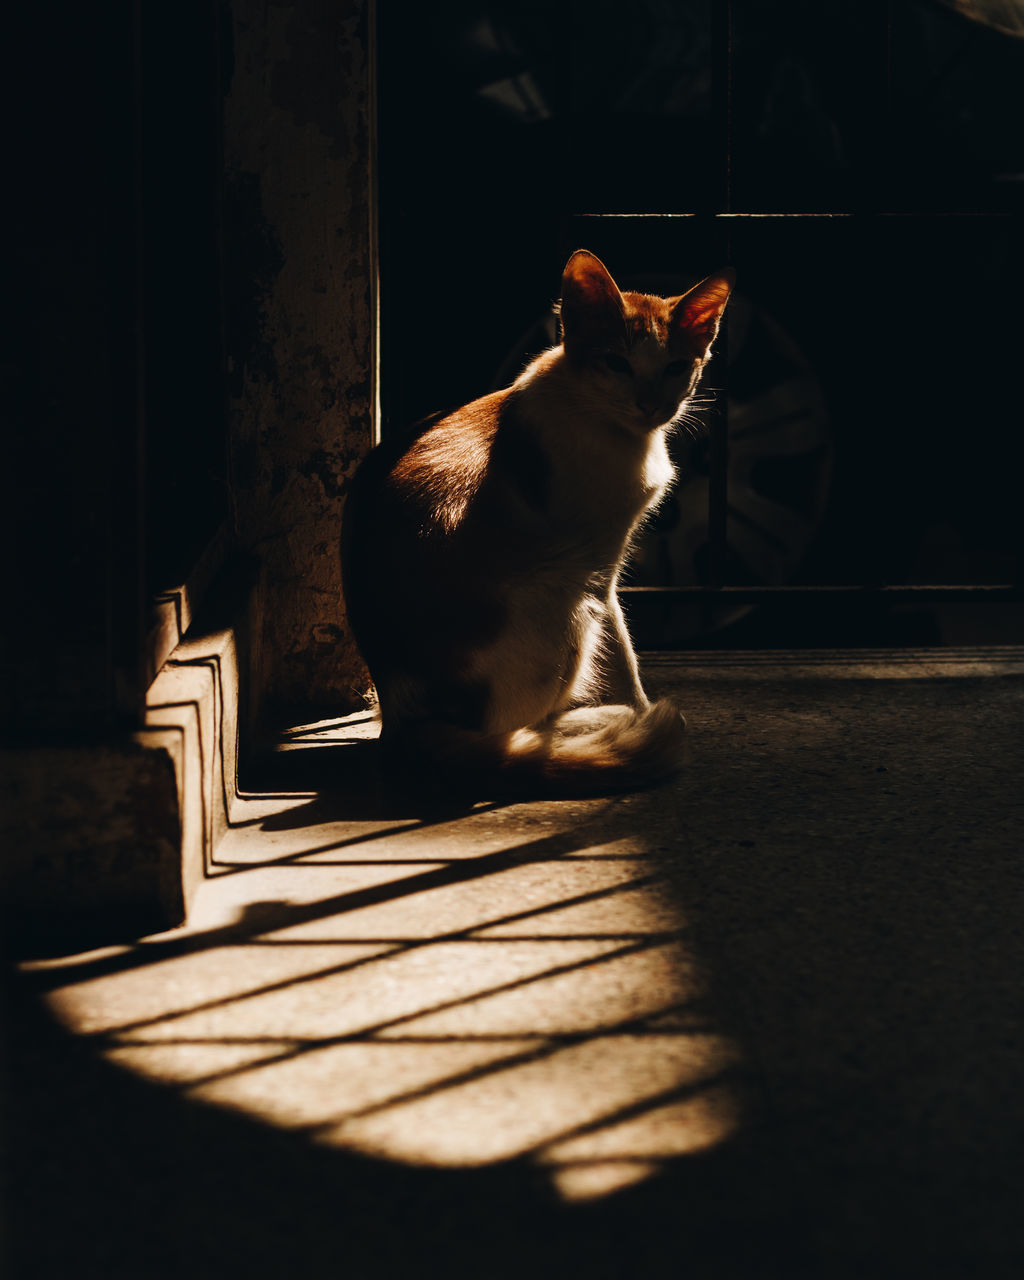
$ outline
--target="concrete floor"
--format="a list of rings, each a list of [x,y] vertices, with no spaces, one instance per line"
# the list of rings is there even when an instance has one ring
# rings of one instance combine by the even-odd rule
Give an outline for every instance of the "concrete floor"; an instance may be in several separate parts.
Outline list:
[[[12,1276],[174,1277],[623,1276],[765,1277],[1012,1276],[1024,1269],[1024,848],[1024,650],[916,654],[713,656],[648,661],[648,687],[677,697],[689,717],[689,764],[678,781],[634,796],[418,812],[391,796],[376,774],[372,726],[359,718],[294,728],[251,783],[186,929],[92,952],[23,962],[10,992],[7,1226]]]

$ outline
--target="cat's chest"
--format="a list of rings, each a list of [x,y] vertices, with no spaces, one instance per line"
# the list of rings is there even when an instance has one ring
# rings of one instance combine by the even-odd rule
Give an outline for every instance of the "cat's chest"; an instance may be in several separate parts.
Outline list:
[[[663,436],[659,434],[639,447],[612,448],[588,450],[574,456],[564,454],[555,460],[550,514],[561,535],[571,542],[591,546],[602,560],[616,556],[638,520],[659,500],[675,476]]]
[[[657,433],[637,448],[632,441],[625,442],[625,447],[597,449],[585,456],[577,471],[563,476],[563,484],[574,486],[579,506],[592,509],[600,517],[617,517],[631,522],[659,499],[674,477],[674,471],[663,434]]]
[[[645,509],[659,500],[666,489],[675,478],[675,470],[669,456],[665,435],[659,431],[651,441],[644,459],[640,474],[640,487],[643,495]]]

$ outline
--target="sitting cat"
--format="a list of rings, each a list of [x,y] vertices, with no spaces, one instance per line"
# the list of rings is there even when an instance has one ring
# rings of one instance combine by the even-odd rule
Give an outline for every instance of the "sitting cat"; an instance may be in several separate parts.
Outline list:
[[[347,499],[342,542],[344,591],[350,622],[377,689],[385,752],[420,775],[477,792],[583,795],[642,785],[678,768],[684,721],[669,701],[649,702],[641,685],[637,661],[615,591],[635,531],[674,480],[665,438],[697,387],[732,286],[731,270],[711,276],[679,298],[663,298],[620,291],[598,257],[579,249],[564,268],[560,309],[562,343],[533,359],[511,386],[421,424],[411,439],[381,444],[363,461]]]

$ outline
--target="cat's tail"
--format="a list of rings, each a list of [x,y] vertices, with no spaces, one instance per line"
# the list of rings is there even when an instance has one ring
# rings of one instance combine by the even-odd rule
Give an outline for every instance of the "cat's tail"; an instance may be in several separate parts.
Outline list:
[[[488,734],[425,721],[402,733],[394,753],[406,769],[417,771],[421,784],[438,785],[483,799],[502,796],[539,797],[579,797],[640,788],[668,777],[681,768],[685,723],[676,706],[664,699],[639,712],[629,707],[603,707],[571,712],[542,728],[521,729],[507,734]]]

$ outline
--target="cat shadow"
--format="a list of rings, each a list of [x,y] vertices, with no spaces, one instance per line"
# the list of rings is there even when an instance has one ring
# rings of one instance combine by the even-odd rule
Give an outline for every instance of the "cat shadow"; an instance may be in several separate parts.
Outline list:
[[[243,773],[243,794],[249,798],[314,792],[309,798],[284,811],[251,821],[265,831],[284,831],[336,821],[410,821],[433,822],[453,820],[485,807],[494,808],[505,801],[492,800],[457,785],[453,778],[450,786],[438,787],[436,777],[428,781],[386,761],[378,739],[360,739],[313,746],[298,746],[257,757]],[[244,820],[231,825],[248,825]]]
[[[233,822],[232,826],[258,825],[264,831],[283,831],[340,821],[418,821],[425,824],[440,823],[525,802],[604,798],[659,789],[667,780],[661,777],[595,786],[591,783],[579,792],[556,792],[542,779],[511,779],[498,783],[493,776],[402,765],[383,751],[379,739],[357,739],[323,744],[296,745],[255,758],[245,772],[243,794],[252,799],[296,795],[297,803],[288,809],[264,817]]]

